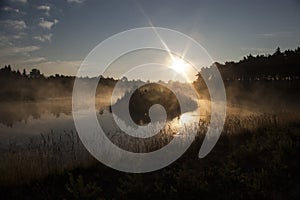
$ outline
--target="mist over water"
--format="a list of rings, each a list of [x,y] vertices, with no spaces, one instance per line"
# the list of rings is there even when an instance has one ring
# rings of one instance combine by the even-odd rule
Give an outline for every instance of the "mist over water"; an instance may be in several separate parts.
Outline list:
[[[72,116],[71,103],[71,98],[58,98],[56,99],[28,102],[29,101],[20,102],[2,102],[0,106],[0,111],[2,114],[0,117],[0,131],[1,145],[7,145],[10,140],[14,140],[21,144],[26,141],[31,137],[40,137],[40,134],[48,134],[51,132],[58,134],[64,134],[65,131],[72,131],[76,132]],[[254,115],[267,114],[286,114],[297,117],[299,113],[297,109],[293,104],[283,103],[274,104],[270,103],[277,100],[271,99],[269,104],[265,105],[255,105],[255,101],[252,106],[249,103],[240,105],[228,103],[227,110],[229,116],[232,115],[243,117]],[[210,100],[200,100],[198,102],[199,108],[191,112],[183,113],[179,119],[175,118],[172,120],[174,127],[180,120],[188,125],[194,123],[193,118],[196,115],[208,122],[210,118]],[[97,98],[96,103],[97,103],[96,108],[99,112],[97,113],[100,124],[106,124],[107,130],[105,130],[110,132],[118,130],[113,124],[112,114],[109,111],[110,99]],[[99,114],[101,110],[103,113]]]

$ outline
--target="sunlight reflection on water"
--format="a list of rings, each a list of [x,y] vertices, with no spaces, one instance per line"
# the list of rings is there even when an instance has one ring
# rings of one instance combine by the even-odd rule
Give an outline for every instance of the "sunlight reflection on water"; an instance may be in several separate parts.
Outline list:
[[[76,131],[72,116],[70,112],[56,110],[55,113],[48,110],[43,110],[33,114],[28,113],[28,115],[24,116],[20,116],[20,113],[16,112],[8,112],[6,116],[0,123],[0,145],[4,145],[9,143],[9,140],[13,140],[21,143],[28,140],[28,138],[36,136],[40,137],[40,134],[48,134],[53,131],[56,134],[62,134],[66,131]],[[175,118],[171,121],[167,123],[175,129],[179,128],[180,126],[192,124],[196,122],[199,115],[198,110],[182,114],[179,118]],[[120,130],[114,126],[111,120],[113,119],[107,109],[102,115],[98,114],[98,119],[102,121],[106,125],[105,132],[112,132]]]

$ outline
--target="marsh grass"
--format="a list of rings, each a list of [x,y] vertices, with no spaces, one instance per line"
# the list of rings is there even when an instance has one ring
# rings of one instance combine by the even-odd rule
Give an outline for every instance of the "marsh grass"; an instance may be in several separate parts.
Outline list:
[[[71,131],[64,131],[64,133],[60,135],[56,135],[52,130],[49,135],[40,134],[40,138],[31,138],[27,144],[18,145],[13,141],[9,142],[8,150],[1,153],[0,163],[0,184],[19,184],[28,183],[33,180],[42,178],[51,173],[60,173],[67,169],[71,169],[75,167],[88,165],[93,159],[86,150],[75,132]]]
[[[130,199],[136,195],[141,195],[145,199],[169,197],[176,199],[191,197],[189,192],[196,196],[201,194],[208,198],[223,194],[229,197],[242,197],[247,194],[252,198],[261,197],[265,198],[270,194],[276,196],[276,192],[283,196],[285,191],[276,191],[276,185],[287,184],[294,193],[295,186],[289,181],[296,181],[288,178],[293,175],[299,165],[298,161],[290,157],[298,154],[294,150],[300,147],[299,136],[299,119],[296,113],[282,113],[277,115],[271,114],[258,114],[241,117],[237,115],[227,116],[223,132],[215,148],[206,158],[198,160],[197,155],[207,129],[208,122],[203,120],[192,126],[184,126],[185,134],[192,130],[197,129],[197,135],[193,144],[180,159],[168,167],[152,174],[153,176],[146,175],[120,174],[105,167],[93,159],[84,147],[75,132],[67,131],[59,135],[52,132],[47,135],[41,134],[38,140],[31,140],[25,145],[20,146],[11,141],[8,151],[1,153],[0,176],[0,182],[2,186],[11,187],[26,185],[31,185],[53,175],[61,177],[65,189],[61,189],[69,198],[74,198],[86,193],[94,188],[97,194],[103,190],[108,191],[108,200],[112,197]],[[114,142],[137,152],[148,152],[161,147],[174,137],[175,130],[167,126],[157,138],[142,142],[111,133],[107,136]],[[111,183],[109,176],[117,176],[116,183]],[[67,179],[65,175],[69,171],[76,175],[70,175]],[[242,196],[236,192],[237,187],[241,192]],[[211,191],[220,192],[212,195]],[[235,192],[228,194],[226,190]],[[105,183],[113,184],[108,187]],[[42,183],[43,190],[47,190]],[[59,186],[53,185],[54,189]],[[79,173],[75,171],[81,169]]]

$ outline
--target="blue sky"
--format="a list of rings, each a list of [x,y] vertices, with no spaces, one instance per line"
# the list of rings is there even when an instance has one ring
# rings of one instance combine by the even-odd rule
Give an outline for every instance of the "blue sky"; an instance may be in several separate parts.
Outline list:
[[[149,26],[148,16],[154,26],[169,28],[176,30],[191,36],[206,49],[215,61],[222,62],[241,59],[246,54],[266,54],[273,53],[278,46],[282,49],[293,49],[300,45],[300,3],[296,0],[250,1],[236,0],[220,1],[212,0],[208,1],[194,0],[118,0],[59,0],[55,1],[33,0],[5,0],[0,2],[0,65],[10,64],[16,69],[27,69],[38,68],[47,75],[57,73],[75,75],[80,63],[91,50],[100,42],[112,35],[133,28]]]

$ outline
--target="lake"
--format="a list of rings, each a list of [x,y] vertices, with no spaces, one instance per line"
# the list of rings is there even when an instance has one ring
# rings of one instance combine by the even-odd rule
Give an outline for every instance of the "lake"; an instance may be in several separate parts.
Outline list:
[[[0,106],[0,145],[2,149],[5,148],[12,141],[20,145],[23,143],[27,143],[29,139],[37,137],[37,138],[41,137],[40,134],[46,135],[51,133],[60,134],[71,131],[76,132],[76,131],[72,115],[72,103],[71,98],[62,98],[58,99],[53,99],[35,102],[2,102]],[[101,98],[96,98],[96,109],[99,110],[103,109],[104,111],[101,115],[97,113],[98,119],[106,125],[106,131],[112,132],[120,130],[113,126],[112,116],[107,107],[109,102]],[[179,119],[175,118],[171,123],[174,127],[184,124],[189,125],[197,122],[199,115],[204,116],[208,111],[202,107],[201,111],[197,110],[182,114]]]

